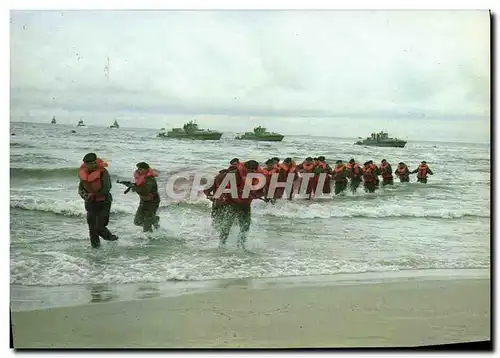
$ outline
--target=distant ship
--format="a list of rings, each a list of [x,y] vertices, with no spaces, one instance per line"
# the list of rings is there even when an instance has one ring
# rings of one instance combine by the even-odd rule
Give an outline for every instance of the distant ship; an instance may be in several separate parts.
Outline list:
[[[278,133],[271,132],[267,132],[266,128],[259,126],[255,128],[253,132],[246,132],[242,135],[236,137],[235,139],[244,140],[267,141],[278,141],[278,142],[283,140],[284,136]]]
[[[358,141],[354,144],[359,145],[373,146],[382,147],[397,147],[401,148],[405,147],[407,142],[403,140],[397,138],[393,138],[389,137],[387,132],[382,131],[379,133],[372,133],[371,136],[363,140]]]
[[[191,121],[185,124],[184,124],[183,128],[174,128],[170,131],[166,131],[163,127],[157,137],[175,138],[186,139],[209,140],[218,140],[222,137],[222,132],[215,131],[203,129],[198,128],[198,126],[195,122]]]
[[[54,115],[51,121],[51,124],[56,124],[56,120]]]
[[[116,119],[114,122],[109,128],[116,128],[118,129],[119,127],[119,125]]]
[[[78,121],[77,127],[84,127],[85,125],[83,121],[84,120],[79,120],[79,123]]]

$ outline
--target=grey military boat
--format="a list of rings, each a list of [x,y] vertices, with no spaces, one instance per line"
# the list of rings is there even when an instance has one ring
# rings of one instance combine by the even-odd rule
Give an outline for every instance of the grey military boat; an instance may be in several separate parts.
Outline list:
[[[357,145],[373,146],[380,147],[393,147],[404,148],[407,142],[403,140],[396,138],[389,137],[387,132],[382,131],[378,133],[372,133],[371,136],[366,138],[367,139],[360,140],[355,143]]]
[[[284,137],[284,135],[277,133],[271,132],[267,132],[266,128],[259,126],[255,128],[253,132],[246,132],[242,135],[236,137],[235,139],[243,140],[266,141],[282,141]]]
[[[200,129],[197,124],[192,121],[184,124],[183,128],[174,128],[170,131],[166,131],[163,127],[157,137],[162,137],[184,139],[207,140],[219,140],[223,133],[221,132],[203,129]]]

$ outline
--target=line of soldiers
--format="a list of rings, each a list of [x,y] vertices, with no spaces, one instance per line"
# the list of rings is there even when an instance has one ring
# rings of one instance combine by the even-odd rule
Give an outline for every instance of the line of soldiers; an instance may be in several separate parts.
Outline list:
[[[347,186],[350,180],[350,190],[355,192],[362,182],[367,192],[374,192],[379,186],[378,176],[382,176],[382,185],[393,185],[393,173],[391,165],[384,159],[378,167],[372,160],[365,162],[362,167],[352,158],[346,165],[339,159],[333,169],[326,161],[324,155],[316,158],[308,157],[298,166],[291,158],[286,158],[281,164],[279,158],[275,157],[266,161],[264,169],[260,167],[258,161],[250,160],[243,163],[237,158],[231,159],[229,168],[220,170],[215,177],[211,186],[204,190],[204,194],[213,202],[211,214],[213,227],[219,232],[220,247],[224,247],[234,220],[238,221],[240,228],[237,244],[239,248],[245,249],[245,243],[250,228],[251,218],[251,202],[257,198],[271,203],[276,199],[283,198],[285,191],[285,187],[276,187],[271,199],[268,194],[273,174],[278,174],[277,182],[286,182],[290,174],[294,175],[294,182],[300,183],[303,173],[313,173],[312,180],[309,180],[306,191],[310,199],[314,196],[320,182],[320,175],[324,173],[327,179],[323,183],[322,192],[326,194],[331,193],[331,180],[334,180],[334,190],[336,195],[346,190]],[[432,171],[423,160],[417,169],[410,171],[405,163],[400,162],[394,173],[402,182],[409,182],[410,174],[417,174],[417,182],[426,183],[428,174],[433,175]],[[243,196],[246,179],[249,173],[262,173],[266,178],[266,183],[263,188],[250,191],[247,197]],[[236,176],[237,196],[226,194],[215,196],[228,173],[232,173]],[[294,190],[290,190],[287,199],[293,199]]]
[[[393,174],[391,166],[384,158],[379,167],[369,160],[362,167],[352,159],[346,164],[339,160],[333,168],[325,161],[325,157],[321,156],[317,158],[308,157],[298,166],[290,157],[281,162],[277,157],[267,160],[263,169],[256,160],[250,160],[243,163],[236,158],[230,161],[230,166],[220,171],[209,188],[204,190],[204,194],[212,201],[212,218],[214,227],[218,230],[221,246],[225,244],[234,221],[238,220],[240,227],[238,246],[244,248],[251,221],[251,204],[253,200],[260,199],[269,202],[284,197],[285,187],[276,187],[271,199],[267,196],[273,174],[277,174],[278,182],[287,182],[289,175],[293,175],[294,183],[301,183],[303,173],[312,173],[312,180],[309,180],[305,193],[312,198],[318,190],[321,174],[325,174],[327,179],[322,186],[322,192],[328,195],[331,191],[330,180],[334,181],[335,195],[346,190],[349,180],[351,190],[355,192],[362,182],[366,191],[373,192],[380,186],[378,176],[382,176],[382,186],[393,184]],[[85,202],[91,247],[96,248],[100,247],[100,238],[113,242],[119,238],[107,229],[113,197],[110,192],[112,186],[106,163],[94,153],[88,153],[84,157],[78,173],[79,177],[79,195]],[[160,198],[156,179],[157,173],[145,162],[136,163],[137,168],[134,173],[134,182],[116,181],[128,187],[125,193],[131,190],[139,195],[140,201],[134,219],[134,224],[143,227],[143,231],[148,232],[159,228],[159,218],[156,214],[160,203]],[[427,183],[427,174],[434,174],[424,160],[417,169],[410,171],[404,163],[400,163],[394,173],[403,182],[408,182],[410,174],[417,173],[417,182]],[[218,197],[214,196],[228,172],[236,174],[237,196],[224,194]],[[243,195],[248,173],[261,173],[266,177],[266,185],[260,189],[250,191],[249,196]],[[293,200],[293,189],[286,197]]]
[[[80,179],[78,192],[80,196],[85,202],[85,207],[87,214],[87,222],[89,230],[90,241],[93,248],[100,248],[100,238],[108,241],[115,241],[119,238],[110,232],[108,228],[111,206],[113,198],[110,192],[112,186],[111,182],[110,175],[106,168],[107,164],[94,153],[88,153],[84,157],[78,173]],[[158,230],[160,217],[156,215],[160,201],[156,179],[157,173],[145,162],[136,163],[136,169],[134,173],[134,182],[122,181],[116,181],[128,187],[125,193],[131,190],[139,195],[140,200],[139,205],[134,218],[134,224],[138,226],[142,226],[144,232],[151,232],[153,227]]]
[[[382,186],[389,185],[393,185],[393,174],[397,176],[401,182],[410,182],[410,174],[417,174],[417,182],[426,183],[428,175],[434,175],[425,160],[414,170],[410,171],[406,163],[400,162],[394,172],[391,165],[384,158],[378,167],[372,160],[365,162],[362,166],[352,159],[345,165],[342,160],[337,160],[333,168],[326,162],[324,156],[320,156],[316,158],[308,157],[298,166],[291,158],[286,158],[280,165],[280,161],[277,157],[269,159],[265,163],[266,167],[260,171],[270,178],[273,173],[278,173],[278,181],[286,181],[287,174],[296,172],[298,177],[302,173],[314,173],[313,181],[311,180],[307,189],[307,194],[314,194],[317,190],[317,188],[320,173],[325,173],[327,178],[324,183],[323,188],[323,193],[327,194],[331,193],[330,182],[334,180],[334,192],[337,195],[346,190],[349,182],[351,191],[355,192],[362,183],[366,192],[373,192],[378,188],[380,183],[379,176],[382,176]],[[275,198],[282,198],[282,191],[278,191]],[[238,160],[235,157],[232,162]]]

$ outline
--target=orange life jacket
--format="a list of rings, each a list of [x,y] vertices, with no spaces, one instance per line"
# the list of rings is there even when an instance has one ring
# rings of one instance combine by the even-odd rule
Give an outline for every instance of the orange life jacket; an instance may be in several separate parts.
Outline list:
[[[313,163],[309,163],[309,164],[305,162],[303,162],[302,165],[303,170],[308,173],[312,172],[313,168],[314,168],[314,164]]]
[[[157,177],[158,175],[153,169],[149,168],[146,172],[142,174],[137,170],[134,173],[134,181],[136,186],[139,187],[144,185],[148,177]],[[147,195],[141,195],[140,198],[145,201],[150,201],[154,199],[156,194],[154,193],[150,193]]]
[[[263,168],[261,171],[262,174],[265,175],[266,179],[266,185],[269,186],[271,179],[273,174],[277,173],[279,170],[280,169],[275,166],[271,169]]]
[[[346,167],[343,165],[340,166],[336,166],[333,171],[333,176],[336,181],[342,181],[347,179],[341,175]]]
[[[369,183],[377,181],[376,180],[376,178],[373,166],[366,166],[364,169],[363,179],[365,183]]]
[[[267,177],[271,177],[273,174],[278,173],[279,169],[280,168],[274,167],[270,170],[266,168],[261,169],[260,173],[261,172],[263,174]]]
[[[296,165],[295,161],[292,160],[291,165],[289,166],[285,163],[283,163],[278,167],[288,173],[294,173],[296,170]]]
[[[423,178],[427,178],[428,166],[425,164],[420,164],[418,168],[417,177],[423,179]]]
[[[403,176],[407,175],[407,172],[408,170],[406,165],[402,166],[398,166],[397,171],[397,172],[399,176]]]
[[[95,170],[90,173],[88,169],[86,163],[84,163],[80,166],[78,174],[82,184],[86,192],[90,194],[94,194],[94,201],[104,201],[107,197],[104,195],[95,195],[102,187],[101,179],[101,175],[105,168],[108,164],[104,162],[98,157],[96,161],[97,166]]]
[[[226,172],[220,173],[214,178],[214,182],[212,190],[213,194],[217,193],[217,191],[222,183],[227,173],[227,170]],[[228,200],[228,193],[224,193],[219,196],[219,197],[215,199],[217,203],[226,203]],[[230,188],[230,183],[226,183],[226,188]]]
[[[393,178],[393,177],[392,173],[387,172],[386,169],[389,165],[389,163],[385,162],[387,163],[381,163],[380,168],[382,173],[382,177],[385,179],[389,179]]]
[[[255,194],[256,190],[252,190],[249,194],[247,198],[242,198],[244,189],[246,183],[248,171],[243,165],[238,167],[238,171],[236,177],[238,197],[236,198],[230,196],[227,202],[238,204],[249,204],[253,201],[254,197],[252,194]],[[252,185],[256,185],[258,182],[258,178],[253,178]],[[259,165],[256,172],[263,172]]]
[[[322,172],[325,173],[327,172],[327,163],[325,162],[320,162],[322,161],[318,162],[317,167],[322,169]]]
[[[360,173],[359,166],[356,162],[354,165],[350,164],[347,164],[346,167],[349,172],[349,177],[357,177],[359,174]]]
[[[141,186],[145,184],[147,178],[150,177],[156,177],[158,176],[156,172],[153,169],[149,168],[148,169],[145,173],[141,174],[137,169],[134,173],[134,181],[136,186]]]

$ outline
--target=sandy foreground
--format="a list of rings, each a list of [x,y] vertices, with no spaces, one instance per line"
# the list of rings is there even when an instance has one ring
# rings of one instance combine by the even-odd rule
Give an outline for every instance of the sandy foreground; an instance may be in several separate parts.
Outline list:
[[[490,340],[490,279],[459,279],[447,280],[403,281],[371,284],[339,285],[253,289],[229,288],[211,292],[195,293],[181,296],[121,302],[104,303],[12,313],[12,325],[15,348],[62,347],[155,347],[177,348],[202,347],[243,347],[247,348],[288,347],[339,347],[410,346]]]

